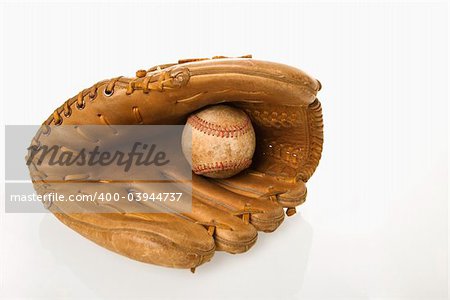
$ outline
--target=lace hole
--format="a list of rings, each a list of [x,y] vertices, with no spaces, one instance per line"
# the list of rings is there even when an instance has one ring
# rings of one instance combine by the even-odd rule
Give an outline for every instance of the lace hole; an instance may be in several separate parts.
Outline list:
[[[114,91],[115,90],[110,90],[109,92],[106,88],[103,90],[103,94],[107,97],[109,97],[113,95]]]
[[[51,127],[48,125],[44,125],[43,128],[42,134],[45,136],[49,136],[51,131]]]
[[[91,101],[92,100],[96,98],[97,94],[96,92],[92,93],[89,93],[89,97]]]
[[[69,117],[71,116],[72,112],[70,111],[68,112],[64,112],[64,116],[68,118]]]
[[[77,109],[81,110],[85,108],[85,103],[84,100],[80,106],[77,102],[76,105]]]
[[[57,126],[60,126],[63,122],[62,118],[61,118],[57,121],[55,121],[55,125]]]

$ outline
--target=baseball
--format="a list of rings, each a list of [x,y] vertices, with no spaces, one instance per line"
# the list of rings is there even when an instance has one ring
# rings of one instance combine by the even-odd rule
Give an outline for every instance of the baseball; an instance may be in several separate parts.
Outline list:
[[[216,105],[197,112],[189,116],[182,135],[182,149],[185,156],[191,164],[194,173],[208,177],[215,178],[227,178],[236,174],[250,166],[255,149],[255,133],[249,117],[243,111],[233,107],[222,105]]]

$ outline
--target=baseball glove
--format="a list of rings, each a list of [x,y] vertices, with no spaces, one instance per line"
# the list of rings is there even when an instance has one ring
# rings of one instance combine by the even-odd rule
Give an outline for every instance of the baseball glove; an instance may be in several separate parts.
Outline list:
[[[314,172],[321,156],[323,138],[321,106],[315,95],[321,86],[319,82],[298,69],[276,63],[254,60],[249,56],[238,58],[215,57],[211,59],[180,60],[177,64],[162,65],[146,70],[138,70],[134,78],[119,77],[99,82],[65,102],[46,120],[32,140],[31,149],[38,150],[44,144],[71,149],[91,139],[76,126],[81,125],[101,125],[112,130],[111,134],[106,133],[93,142],[116,143],[131,132],[114,130],[115,125],[183,125],[191,113],[209,105],[224,103],[244,110],[251,119],[256,135],[256,151],[250,168],[234,177],[226,179],[209,179],[192,174],[192,210],[178,211],[145,213],[134,210],[135,201],[119,201],[105,205],[97,203],[61,203],[46,201],[45,206],[62,222],[85,237],[106,248],[136,260],[163,266],[195,270],[196,267],[210,260],[216,250],[237,253],[245,252],[256,243],[257,231],[272,232],[281,224],[284,218],[284,207],[288,216],[293,215],[296,207],[305,201],[306,193],[305,184]],[[28,155],[30,174],[37,192],[42,195],[51,192],[63,194],[95,194],[97,186],[87,183],[88,179],[96,179],[110,191],[125,196],[137,192],[150,192],[148,186],[137,181],[113,183],[102,179],[110,170],[99,171],[88,167],[74,165],[57,170],[49,164]],[[180,170],[168,168],[163,175],[175,181],[181,178]],[[59,133],[56,129],[62,125],[74,126],[73,134]]]

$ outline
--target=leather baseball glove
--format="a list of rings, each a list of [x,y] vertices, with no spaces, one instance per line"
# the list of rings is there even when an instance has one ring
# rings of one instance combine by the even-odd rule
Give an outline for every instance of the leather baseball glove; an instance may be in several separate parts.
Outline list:
[[[61,203],[46,201],[45,205],[60,221],[87,238],[104,247],[136,260],[163,266],[195,270],[196,267],[210,260],[216,250],[237,253],[245,252],[256,243],[257,231],[272,232],[283,222],[285,212],[289,216],[294,214],[297,206],[305,202],[306,192],[305,184],[314,172],[321,156],[323,138],[321,106],[315,95],[321,86],[319,82],[298,69],[276,63],[255,60],[248,56],[238,58],[215,57],[211,59],[180,60],[177,64],[162,65],[146,70],[138,70],[134,78],[119,77],[99,82],[65,102],[43,124],[32,141],[31,149],[38,150],[44,144],[58,145],[62,148],[72,149],[85,142],[117,143],[131,132],[114,130],[114,125],[183,125],[191,113],[209,105],[224,103],[244,110],[252,121],[256,136],[256,148],[252,166],[247,170],[229,179],[209,179],[192,174],[192,209],[185,211],[156,212],[150,213],[135,211],[135,201],[120,201],[106,204],[92,203]],[[110,171],[75,165],[56,170],[49,164],[32,157],[29,164],[30,174],[37,192],[42,195],[52,192],[63,194],[95,194],[97,186],[89,184],[87,180],[96,178],[107,190],[127,197],[131,192],[149,192],[149,186],[133,180],[116,183],[103,179]],[[101,125],[113,131],[94,140],[78,129],[77,125]],[[182,177],[176,168],[168,168],[163,175],[176,181]],[[59,133],[56,129],[62,125],[71,125],[74,129],[73,134]]]

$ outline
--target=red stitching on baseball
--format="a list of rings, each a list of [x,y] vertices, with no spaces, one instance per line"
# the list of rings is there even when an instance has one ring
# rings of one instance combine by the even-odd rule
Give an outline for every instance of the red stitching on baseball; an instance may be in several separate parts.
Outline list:
[[[194,173],[199,174],[204,174],[212,172],[229,170],[242,169],[248,168],[251,165],[252,161],[251,159],[243,159],[243,160],[232,162],[233,161],[220,162],[206,163],[194,166],[193,165],[193,169]]]
[[[224,127],[220,125],[209,122],[201,118],[196,115],[191,115],[188,119],[187,123],[191,125],[194,129],[198,130],[203,133],[214,136],[224,138],[234,138],[243,135],[248,132],[249,132],[251,128],[250,124],[250,119],[248,118],[241,124]]]

